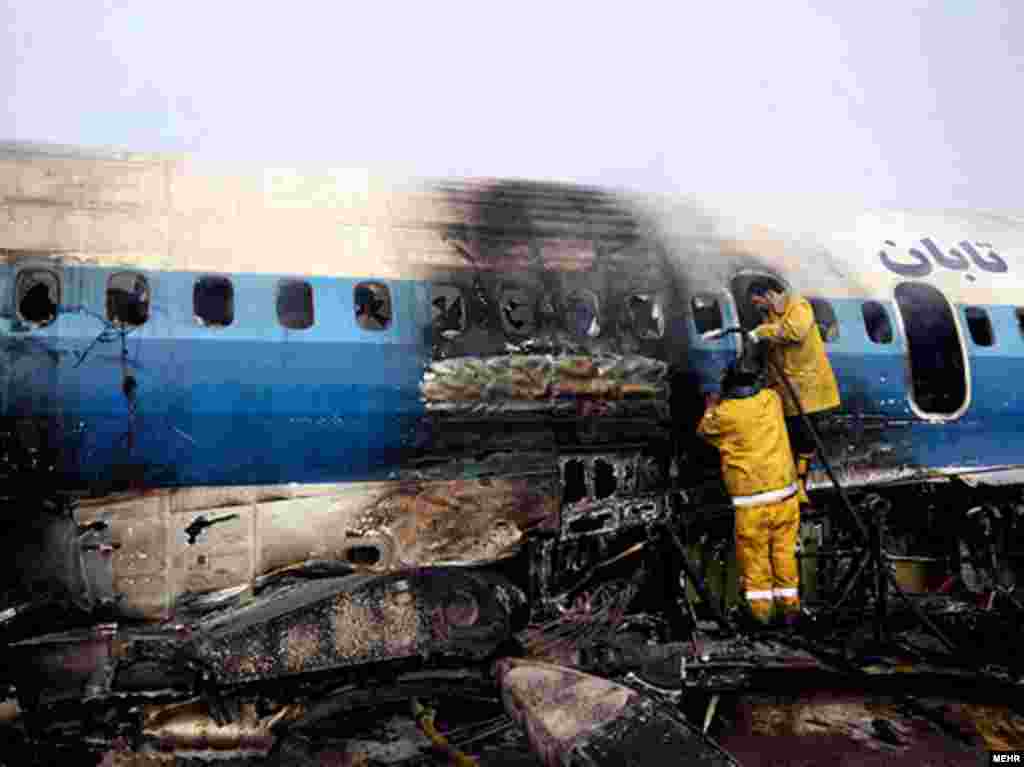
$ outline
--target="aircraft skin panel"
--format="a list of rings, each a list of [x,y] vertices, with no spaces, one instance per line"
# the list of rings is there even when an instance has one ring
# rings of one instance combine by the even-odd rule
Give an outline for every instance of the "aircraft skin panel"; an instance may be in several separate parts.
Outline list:
[[[120,154],[98,157],[77,151],[4,145],[0,147],[0,246],[3,250],[3,412],[11,417],[47,416],[60,435],[65,472],[87,482],[122,473],[154,486],[353,481],[387,477],[408,450],[431,450],[431,432],[419,428],[424,414],[474,413],[505,418],[522,405],[538,424],[580,395],[613,399],[625,390],[617,385],[568,383],[546,369],[544,380],[430,381],[426,367],[439,357],[429,338],[431,284],[450,279],[464,289],[479,274],[497,280],[533,273],[538,258],[564,294],[587,277],[600,242],[606,262],[621,270],[610,279],[665,290],[664,342],[653,360],[687,361],[707,392],[736,348],[731,340],[711,346],[695,342],[691,321],[683,338],[676,302],[704,289],[721,293],[739,269],[777,273],[804,295],[829,300],[839,320],[840,337],[828,345],[847,412],[874,426],[859,439],[858,455],[869,456],[887,440],[908,444],[892,465],[970,466],[982,460],[969,435],[979,418],[1011,423],[1020,402],[1012,385],[1023,350],[1015,298],[1024,306],[1024,285],[1019,278],[1024,228],[1008,219],[985,215],[874,211],[851,214],[818,202],[804,207],[748,200],[731,210],[725,201],[682,200],[490,180],[405,182],[351,169],[318,174],[284,169],[239,172],[199,168],[179,158]],[[964,305],[987,307],[996,341],[980,348],[959,328],[971,371],[967,410],[940,430],[902,427],[916,416],[907,394],[908,366],[893,290],[903,282],[926,282],[940,289],[962,315]],[[151,281],[153,318],[127,337],[125,366],[117,342],[94,343],[104,326],[80,306],[102,315],[106,278],[123,269],[139,269]],[[60,316],[47,328],[20,331],[11,312],[14,268],[52,266],[65,282]],[[236,285],[235,321],[227,328],[203,328],[192,315],[192,282],[204,274],[229,275]],[[309,330],[284,330],[276,321],[272,291],[283,276],[307,279],[315,294],[315,322]],[[352,313],[352,288],[363,278],[384,281],[392,291],[393,322],[386,331],[363,331]],[[487,328],[493,348],[472,345],[473,327],[448,346],[445,356],[497,360],[519,341]],[[865,299],[882,302],[894,327],[892,344],[871,343],[860,312]],[[130,373],[133,402],[123,391]],[[484,244],[481,231],[499,240]]]
[[[412,448],[430,449],[429,436],[418,429],[429,404],[420,396],[427,351],[409,303],[430,286],[424,283],[392,282],[396,318],[388,331],[365,332],[350,319],[353,281],[314,280],[318,325],[307,334],[281,329],[270,306],[261,308],[253,296],[270,297],[278,276],[234,275],[239,309],[234,326],[213,330],[200,327],[187,314],[193,273],[154,273],[153,319],[128,343],[128,369],[138,382],[133,416],[123,392],[120,350],[101,343],[85,354],[97,325],[85,315],[63,315],[38,334],[43,351],[19,352],[15,332],[5,336],[11,371],[10,415],[56,415],[64,428],[63,473],[79,483],[129,475],[149,486],[230,485],[287,482],[333,482],[387,479]],[[1015,307],[989,307],[996,342],[991,348],[969,344],[974,395],[964,416],[941,431],[912,428],[909,446],[879,452],[877,445],[898,442],[886,431],[886,422],[914,420],[906,391],[905,343],[895,322],[891,344],[872,343],[867,333],[860,300],[830,300],[838,321],[839,336],[827,344],[844,403],[842,410],[873,426],[857,430],[856,447],[835,456],[839,464],[881,460],[918,467],[972,465],[1013,463],[1011,430],[1006,432],[1006,450],[982,450],[973,437],[978,418],[1000,418],[1000,428],[1015,425],[1020,402],[1012,384],[1024,371],[1024,340],[1015,328]],[[735,352],[693,349],[690,362],[710,381]],[[111,271],[78,267],[77,283],[103,287]],[[180,299],[179,304],[161,304],[160,297]],[[885,303],[886,311],[895,318],[894,305]]]
[[[146,485],[258,484],[262,475],[270,482],[316,482],[385,478],[415,440],[416,423],[424,412],[419,391],[425,352],[410,311],[413,283],[389,281],[394,315],[389,328],[363,331],[354,320],[352,293],[355,281],[313,280],[315,324],[307,330],[286,330],[278,323],[274,307],[275,276],[232,275],[235,291],[235,322],[224,328],[202,328],[191,314],[194,273],[147,273],[153,292],[149,321],[126,336],[126,361],[117,337],[95,344],[103,323],[87,313],[61,313],[45,328],[8,329],[2,340],[10,383],[7,415],[18,417],[50,416],[63,433],[62,474],[80,481],[95,481],[127,472]],[[77,268],[64,275],[92,299],[86,304],[103,312],[103,290],[112,271]],[[125,373],[135,382],[131,402],[124,392]]]

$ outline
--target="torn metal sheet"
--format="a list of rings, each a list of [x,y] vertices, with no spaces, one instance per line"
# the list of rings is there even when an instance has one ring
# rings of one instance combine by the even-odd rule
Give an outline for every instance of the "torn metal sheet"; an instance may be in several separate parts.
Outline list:
[[[103,696],[111,690],[119,658],[124,654],[125,645],[116,635],[116,626],[98,626],[93,628],[60,634],[43,635],[9,645],[8,652],[13,662],[8,671],[21,689],[35,691],[39,701],[45,703],[86,699]]]
[[[134,496],[113,503],[84,505],[78,512],[80,524],[106,523],[110,550],[92,553],[101,558],[121,615],[164,619],[176,613],[185,599],[204,594],[234,596],[241,589],[252,590],[262,576],[313,561],[334,562],[352,570],[378,573],[445,563],[465,565],[496,561],[516,555],[527,531],[539,526],[557,530],[560,492],[552,467],[551,473],[515,479],[489,479],[431,482],[366,483],[333,488],[332,494],[285,500],[261,500],[235,505],[235,501],[264,497],[260,492],[210,491],[207,509],[196,491],[179,508],[180,496],[162,493]],[[208,526],[195,524],[200,518],[224,520]]]
[[[218,723],[204,701],[146,706],[143,711],[142,739],[145,744],[159,753],[173,753],[176,758],[196,758],[200,759],[266,757],[276,740],[272,730],[275,725],[299,717],[303,709],[298,705],[285,706],[267,716],[260,716],[254,704],[246,703],[240,705],[233,721]]]
[[[972,744],[951,736],[949,723],[944,731],[926,718],[890,699],[868,699],[856,694],[824,692],[806,695],[752,696],[739,700],[731,717],[734,724],[720,736],[721,743],[742,760],[782,760],[805,764],[880,765],[901,762],[943,764],[979,764],[986,758],[984,742],[976,738]],[[941,711],[941,703],[929,703],[928,708]],[[969,729],[963,734],[970,741]]]
[[[202,624],[188,651],[213,670],[219,682],[227,684],[413,657],[456,656],[468,660],[485,657],[511,636],[526,598],[514,587],[495,576],[458,569],[436,569],[426,572],[384,576],[351,576],[323,580],[288,588],[269,597],[258,599],[242,610]]]
[[[525,728],[532,748],[544,765],[641,765],[682,763],[698,765],[734,765],[739,764],[719,747],[704,737],[683,719],[629,688],[612,681],[555,665],[504,658],[496,666],[505,707],[509,714]]]

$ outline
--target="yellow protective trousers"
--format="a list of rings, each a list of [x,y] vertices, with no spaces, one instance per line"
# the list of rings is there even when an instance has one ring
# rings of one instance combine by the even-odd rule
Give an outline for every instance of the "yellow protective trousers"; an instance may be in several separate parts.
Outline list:
[[[751,613],[756,621],[767,624],[771,621],[773,605],[778,605],[783,614],[796,614],[799,610],[799,575],[796,557],[796,548],[800,518],[798,497],[793,496],[783,501],[758,505],[736,507],[735,517],[736,554],[741,586]]]

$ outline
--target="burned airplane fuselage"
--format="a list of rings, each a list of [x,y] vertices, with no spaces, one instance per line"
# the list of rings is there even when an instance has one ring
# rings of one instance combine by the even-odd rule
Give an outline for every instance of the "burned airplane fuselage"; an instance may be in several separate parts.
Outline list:
[[[674,447],[670,379],[685,367],[687,339],[674,270],[642,215],[614,196],[597,190],[514,183],[375,187],[336,201],[296,198],[273,177],[216,179],[194,175],[170,164],[13,156],[6,168],[22,191],[13,202],[35,221],[51,196],[90,210],[105,235],[103,244],[86,239],[74,253],[40,247],[65,232],[8,231],[1,275],[6,386],[2,409],[10,453],[49,470],[47,484],[91,497],[78,513],[81,524],[109,519],[116,545],[110,558],[126,614],[170,616],[178,598],[242,586],[278,568],[322,558],[380,574],[404,567],[492,562],[516,555],[529,531],[540,530],[573,541],[558,573],[589,568],[593,541],[637,529],[664,514],[664,495]],[[303,232],[311,252],[330,247],[337,254],[303,266],[281,249],[284,232]],[[144,234],[115,226],[127,216],[148,223]],[[116,182],[131,190],[117,205],[105,198]],[[305,501],[273,486],[309,487]],[[36,167],[51,181],[33,186]]]
[[[7,538],[14,552],[0,621],[20,662],[13,682],[24,705],[59,724],[80,699],[102,711],[158,700],[131,732],[188,745],[212,722],[237,751],[265,746],[275,726],[308,715],[294,709],[388,676],[385,669],[466,667],[504,650],[525,621],[544,622],[570,613],[580,592],[617,579],[617,594],[595,611],[612,623],[636,595],[671,601],[672,568],[656,549],[664,523],[686,523],[689,544],[728,545],[731,508],[717,473],[717,456],[693,435],[703,399],[737,351],[735,335],[710,341],[707,332],[756,322],[744,286],[757,275],[810,297],[844,401],[822,433],[834,472],[848,487],[933,479],[1024,465],[1011,435],[1024,421],[1017,396],[996,373],[1015,375],[1018,290],[1012,257],[981,240],[964,239],[953,257],[926,235],[1024,242],[1016,228],[974,219],[914,222],[889,217],[815,222],[845,235],[811,233],[783,218],[767,229],[707,206],[563,185],[517,182],[390,184],[364,174],[212,176],[170,160],[10,148],[0,158],[0,441],[11,517],[32,515]],[[938,528],[985,501],[964,490],[948,514],[915,498],[893,529],[907,555],[939,552]],[[65,629],[32,618],[63,604],[80,611]],[[892,238],[924,243],[901,261]],[[110,740],[121,731],[101,717],[90,726]],[[1016,515],[1009,511],[996,526],[1015,531]],[[820,465],[811,484],[828,488]]]

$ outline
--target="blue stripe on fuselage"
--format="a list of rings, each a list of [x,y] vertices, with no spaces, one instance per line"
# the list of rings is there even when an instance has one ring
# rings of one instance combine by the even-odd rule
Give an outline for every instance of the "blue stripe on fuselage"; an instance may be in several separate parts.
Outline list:
[[[107,276],[116,269],[65,269],[63,311],[48,328],[6,335],[9,394],[5,410],[10,415],[58,416],[63,429],[62,472],[74,484],[102,482],[118,474],[152,485],[253,484],[281,482],[321,482],[385,478],[394,471],[404,451],[414,443],[417,421],[424,412],[418,388],[427,354],[414,282],[387,280],[394,308],[392,325],[383,331],[362,330],[354,319],[352,291],[358,280],[313,278],[315,325],[306,331],[287,331],[277,322],[275,292],[279,278],[271,275],[234,275],[235,317],[229,328],[202,328],[192,316],[192,290],[197,274],[178,272],[147,272],[152,295],[150,321],[127,336],[128,372],[138,381],[134,420],[123,392],[120,340],[94,345],[79,365],[75,364],[104,326],[96,317],[72,311],[80,305],[102,313]],[[26,342],[36,351],[25,356]]]
[[[428,358],[429,284],[389,279],[394,319],[387,331],[363,331],[353,317],[353,279],[309,278],[314,290],[315,325],[307,331],[287,331],[277,322],[275,295],[278,275],[234,274],[235,320],[229,328],[202,328],[192,316],[192,292],[197,273],[146,272],[152,296],[151,321],[128,336],[128,371],[138,382],[134,421],[123,393],[120,342],[95,344],[79,365],[78,358],[96,338],[103,324],[87,313],[63,313],[46,329],[3,333],[4,366],[0,374],[0,406],[9,416],[54,416],[63,433],[62,470],[74,484],[101,482],[121,475],[149,485],[199,485],[353,481],[391,477],[408,449],[421,439],[417,430],[424,411],[418,388]],[[919,467],[978,466],[1023,463],[1016,436],[1024,426],[1024,405],[1018,391],[1024,376],[1024,345],[1013,306],[988,307],[995,338],[993,347],[981,347],[968,340],[973,396],[968,412],[956,422],[916,423],[898,433],[902,444],[909,444],[908,461]],[[844,412],[906,422],[913,420],[906,391],[906,351],[892,302],[884,302],[895,335],[891,344],[876,344],[868,338],[859,300],[832,300],[840,326],[839,338],[825,345],[839,382]],[[116,270],[73,266],[64,270],[62,305],[104,312],[106,280]],[[691,347],[691,364],[703,369],[702,381],[718,381],[712,369],[730,360],[735,338]]]
[[[1024,340],[1014,306],[1001,305],[986,307],[993,327],[994,345],[986,347],[977,345],[970,336],[961,306],[957,311],[964,330],[971,373],[971,399],[969,409],[956,421],[924,422],[914,416],[909,403],[906,340],[900,335],[893,302],[883,301],[894,334],[891,344],[874,343],[868,335],[860,300],[842,299],[830,301],[839,323],[839,337],[825,346],[839,385],[842,404],[839,412],[856,418],[867,416],[875,426],[883,425],[876,438],[881,447],[887,440],[898,446],[907,465],[922,468],[977,467],[1024,464],[1024,447],[1017,436],[1024,431],[1024,398],[1021,393],[1024,376]],[[697,343],[691,351],[692,364],[705,366],[705,375],[701,377],[706,391],[715,388],[717,373],[736,354],[721,342]]]

